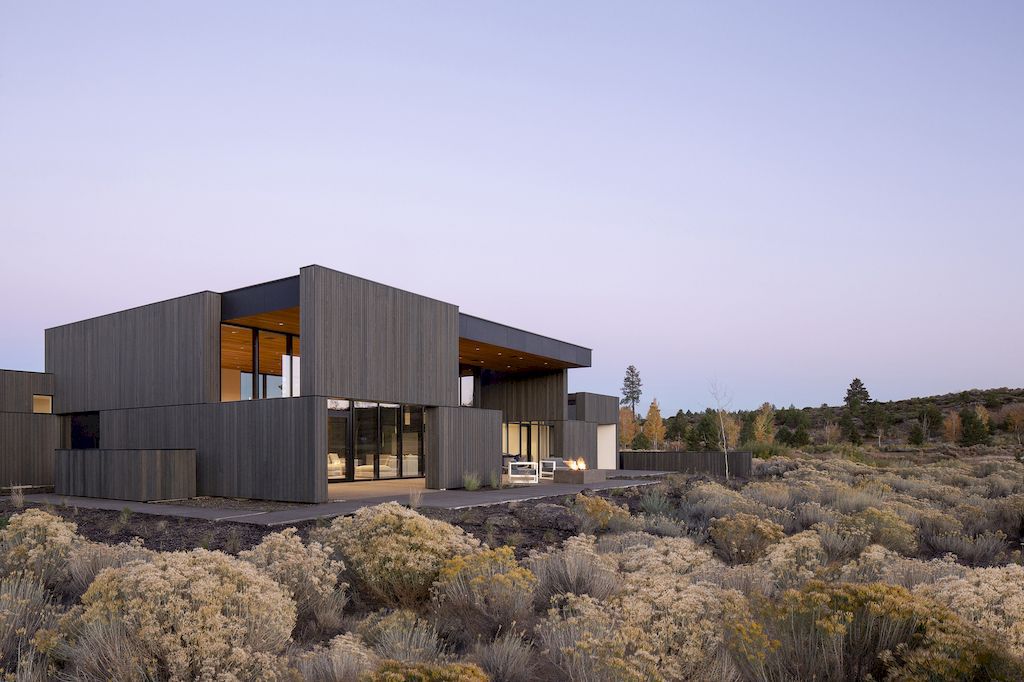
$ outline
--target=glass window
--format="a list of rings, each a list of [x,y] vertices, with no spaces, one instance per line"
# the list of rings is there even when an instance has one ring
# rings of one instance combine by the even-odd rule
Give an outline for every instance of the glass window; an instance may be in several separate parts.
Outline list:
[[[48,395],[33,395],[33,412],[40,414],[52,414],[52,396]]]
[[[353,479],[359,480],[375,479],[374,463],[378,449],[377,441],[378,437],[378,414],[377,403],[356,401],[354,405],[354,416],[355,442]]]
[[[284,376],[286,371],[290,372],[290,357],[287,353],[287,335],[260,330],[258,333],[259,367],[260,374],[258,388],[260,398],[276,398],[284,396]]]
[[[509,423],[507,426],[507,454],[512,455],[518,455],[521,453],[520,448],[520,429],[518,423]]]
[[[418,406],[404,406],[403,411],[402,436],[402,477],[408,477],[423,476],[423,408]]]
[[[472,407],[474,403],[474,376],[460,376],[460,406]]]
[[[286,379],[285,383],[286,385],[285,396],[297,397],[301,395],[300,390],[300,337],[292,336],[292,352],[290,358],[290,372],[285,375]]]
[[[378,460],[378,478],[395,478],[400,476],[398,429],[400,414],[400,405],[380,404],[380,446]]]
[[[327,472],[329,481],[342,480],[346,479],[348,474],[349,447],[350,437],[350,417],[346,411],[330,410],[328,414],[328,449]]]
[[[249,400],[253,398],[252,387],[253,333],[250,329],[221,324],[221,401]]]

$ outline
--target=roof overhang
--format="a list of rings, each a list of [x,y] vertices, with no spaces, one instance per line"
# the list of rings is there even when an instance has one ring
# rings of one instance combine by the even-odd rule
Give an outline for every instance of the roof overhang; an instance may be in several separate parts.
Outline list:
[[[460,339],[459,345],[460,365],[476,366],[499,371],[535,371],[587,367],[591,366],[591,349],[469,315],[460,312],[459,317]]]

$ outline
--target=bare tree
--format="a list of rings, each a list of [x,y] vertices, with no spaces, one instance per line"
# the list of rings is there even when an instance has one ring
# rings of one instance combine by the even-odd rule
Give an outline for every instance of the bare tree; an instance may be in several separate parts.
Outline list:
[[[721,441],[724,455],[726,481],[730,479],[729,469],[729,449],[724,416],[726,412],[731,404],[732,399],[726,387],[720,385],[716,378],[709,383],[709,391],[715,402],[719,424]]]

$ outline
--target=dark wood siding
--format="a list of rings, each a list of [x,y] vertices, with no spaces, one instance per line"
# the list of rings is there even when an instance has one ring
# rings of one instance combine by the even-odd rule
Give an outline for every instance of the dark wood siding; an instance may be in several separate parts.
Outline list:
[[[194,449],[197,454],[197,494],[206,495],[303,502],[321,502],[327,499],[326,463],[326,402],[318,396],[110,411],[101,412],[101,444],[106,449]]]
[[[436,406],[458,406],[458,310],[456,306],[318,266],[309,266],[301,270],[301,335],[302,345],[301,386],[304,394]]]
[[[558,370],[553,372],[525,374],[503,374],[490,371],[482,371],[480,391],[480,408],[501,410],[505,421],[562,420],[567,419],[567,370]]]
[[[190,404],[219,401],[219,350],[220,296],[210,291],[196,294],[49,329],[45,333],[45,369],[55,376],[57,391],[54,401],[54,412],[63,413],[150,406]]]
[[[53,415],[9,412],[0,412],[0,486],[21,485],[52,485],[54,481],[54,450],[60,446],[61,425],[59,417]]]
[[[554,423],[554,457],[578,459],[576,458],[583,457],[588,467],[597,468],[597,423],[578,421],[559,421]]]
[[[600,424],[617,424],[618,418],[619,400],[613,396],[582,392],[573,393],[576,401],[576,408],[575,419]]]
[[[53,374],[12,370],[0,370],[0,412],[33,413],[33,395],[54,395],[54,379]]]
[[[195,497],[196,493],[196,454],[194,450],[120,450],[93,449],[89,450],[57,450],[55,492],[61,495],[142,501],[173,500]]]
[[[426,486],[431,489],[463,488],[463,474],[474,473],[479,476],[483,485],[489,485],[492,476],[499,475],[502,463],[501,446],[501,413],[497,411],[471,408],[440,407],[426,409],[425,464]]]
[[[722,452],[673,452],[651,451],[621,451],[619,455],[622,470],[667,471],[690,473],[703,473],[725,477],[725,459]],[[729,453],[729,472],[731,477],[750,478],[752,465],[752,456],[750,452],[735,451]]]

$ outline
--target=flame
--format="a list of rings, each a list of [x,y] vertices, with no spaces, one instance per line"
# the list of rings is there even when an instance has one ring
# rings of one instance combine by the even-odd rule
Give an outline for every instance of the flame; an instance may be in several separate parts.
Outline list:
[[[570,459],[565,461],[569,469],[575,471],[579,469],[579,467],[577,461]]]
[[[578,458],[576,462],[578,471],[579,470],[586,470],[587,466],[585,460],[582,458]]]

